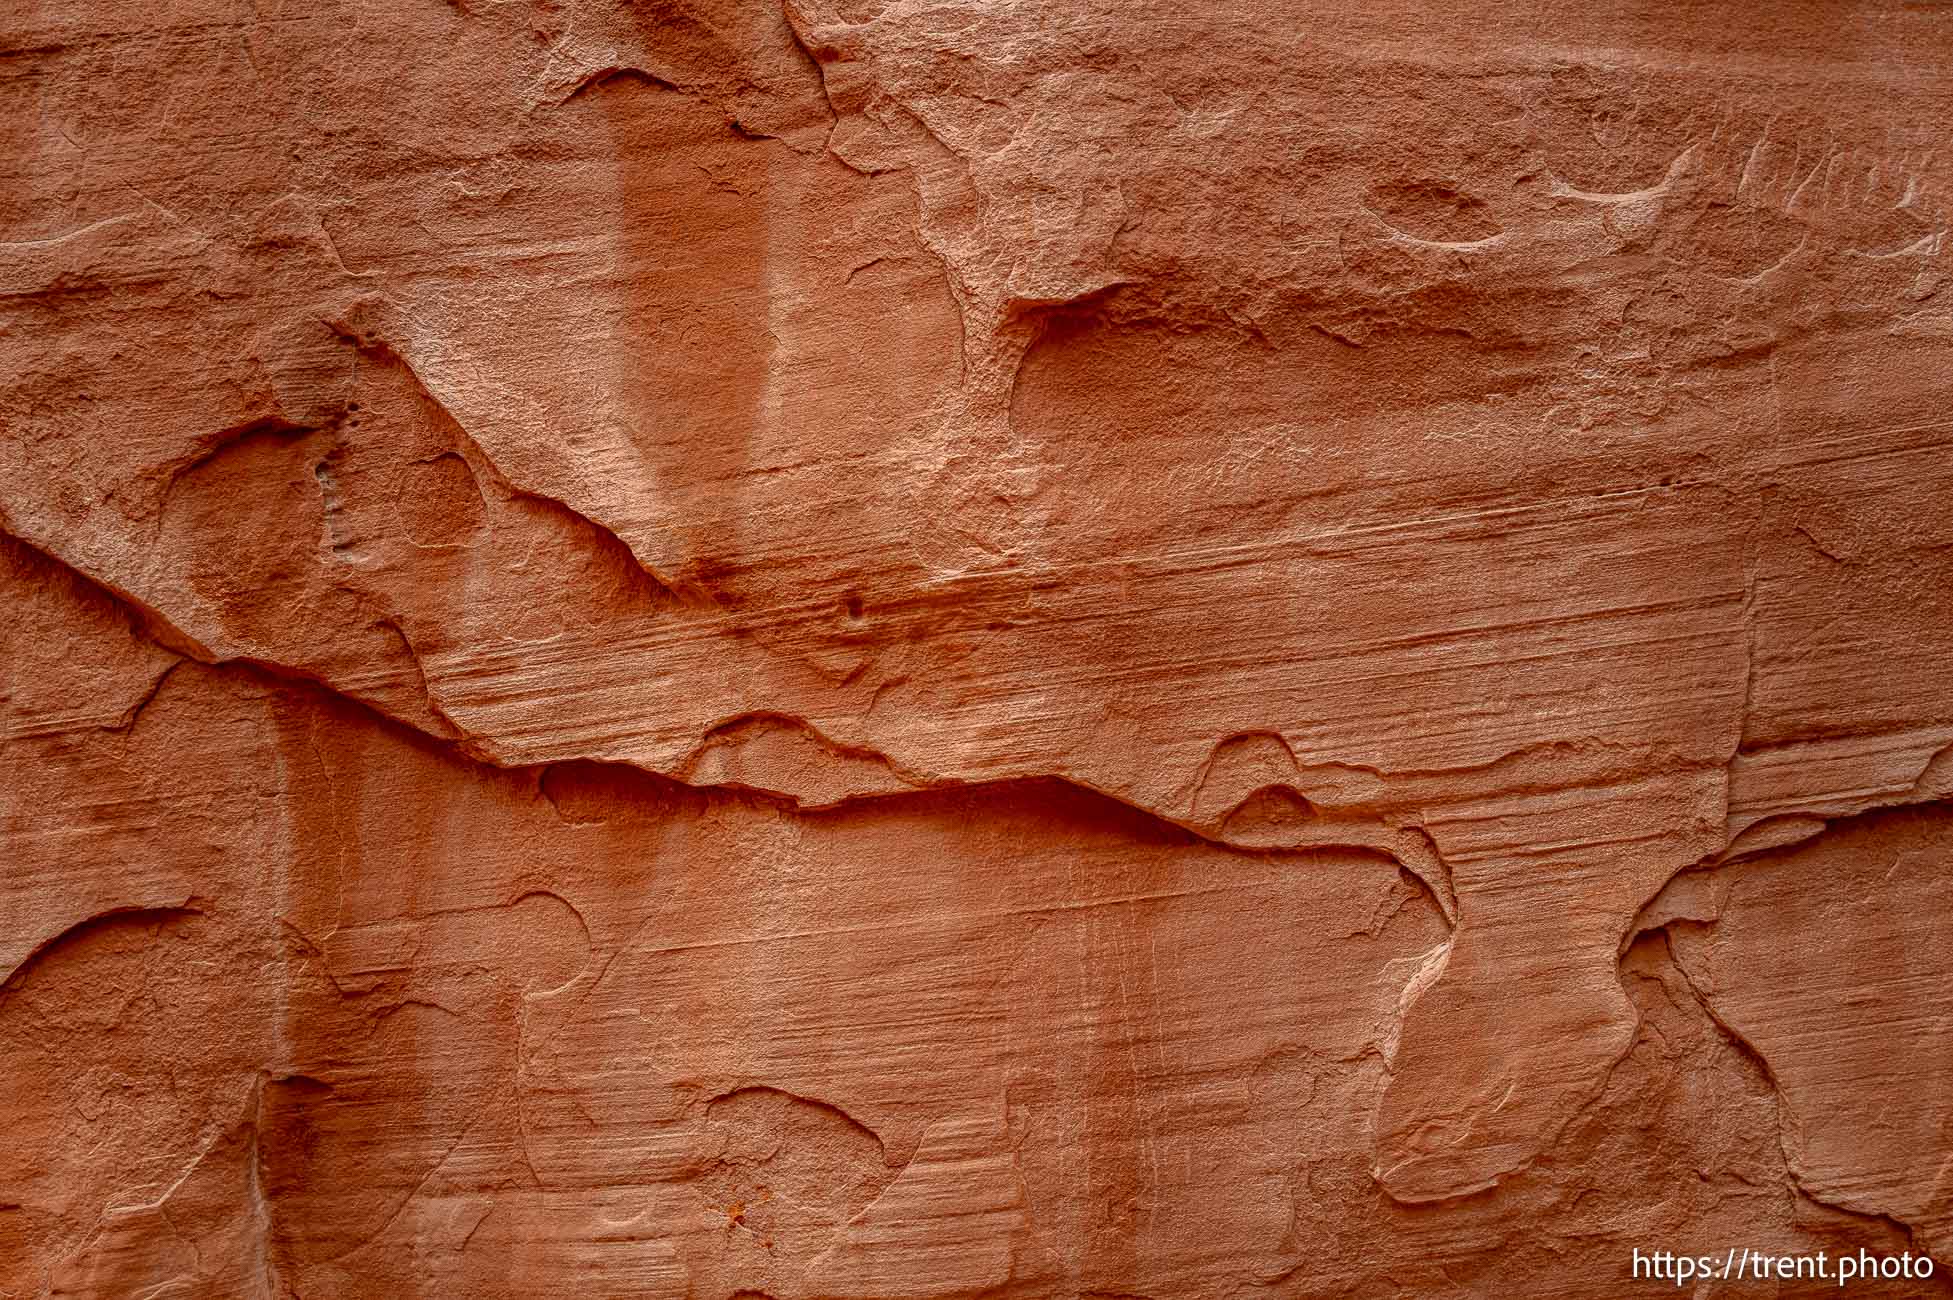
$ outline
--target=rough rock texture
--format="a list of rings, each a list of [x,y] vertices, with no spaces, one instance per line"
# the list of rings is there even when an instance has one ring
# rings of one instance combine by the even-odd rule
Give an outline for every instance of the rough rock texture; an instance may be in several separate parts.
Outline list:
[[[1926,1251],[1942,1276],[1853,1295],[1953,1291],[1953,291],[1948,291],[1953,12],[1946,4],[1799,0],[1731,6],[750,0],[0,0],[0,1296],[906,1297],[1607,1296],[1631,1292],[1631,1250]]]

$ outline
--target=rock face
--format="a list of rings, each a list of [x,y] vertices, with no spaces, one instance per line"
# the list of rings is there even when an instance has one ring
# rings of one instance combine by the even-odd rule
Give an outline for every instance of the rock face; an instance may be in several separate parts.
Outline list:
[[[0,43],[0,1297],[891,1297],[1611,1296],[1636,1292],[1633,1251],[1913,1254],[1940,1275],[1854,1286],[1851,1295],[1953,1292],[1953,288],[1949,290],[1953,8],[1837,0],[1726,6],[752,0],[5,0]]]

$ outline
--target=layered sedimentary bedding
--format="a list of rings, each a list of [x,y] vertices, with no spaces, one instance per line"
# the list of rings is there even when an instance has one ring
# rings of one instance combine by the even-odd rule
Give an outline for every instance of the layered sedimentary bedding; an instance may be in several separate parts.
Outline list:
[[[1948,288],[1953,7],[1821,0],[1726,7],[627,0],[7,0],[0,32],[0,1296],[926,1297],[1609,1296],[1675,1287],[1632,1276],[1634,1252],[1909,1255],[1939,1274],[1854,1285],[1853,1296],[1953,1290],[1953,294]],[[1836,1284],[1716,1281],[1706,1294],[1836,1294]]]

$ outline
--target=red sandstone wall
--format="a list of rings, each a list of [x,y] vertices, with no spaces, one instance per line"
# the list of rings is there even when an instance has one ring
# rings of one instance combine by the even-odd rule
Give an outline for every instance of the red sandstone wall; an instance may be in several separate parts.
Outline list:
[[[0,1296],[177,1297],[1599,1297],[1675,1290],[1631,1275],[1634,1251],[1914,1254],[1945,1271],[1848,1295],[1953,1292],[1953,290],[1947,287],[1953,8],[1828,0],[1720,6],[755,0],[3,0],[0,50]],[[1716,1283],[1694,1294],[1838,1294],[1835,1284]]]

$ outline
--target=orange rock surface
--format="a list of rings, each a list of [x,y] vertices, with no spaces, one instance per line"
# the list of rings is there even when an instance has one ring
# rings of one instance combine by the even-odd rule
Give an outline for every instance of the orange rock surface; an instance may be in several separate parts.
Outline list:
[[[1631,1274],[1633,1252],[1911,1255],[1936,1276],[1855,1285],[1849,1295],[1953,1294],[1953,169],[1953,9],[1938,3],[1802,0],[1735,6],[749,0],[0,0],[0,1296],[854,1298],[1600,1297],[1676,1290]],[[1837,1285],[1717,1282],[1694,1294],[1837,1294]]]

